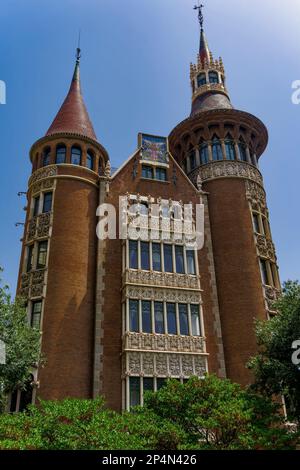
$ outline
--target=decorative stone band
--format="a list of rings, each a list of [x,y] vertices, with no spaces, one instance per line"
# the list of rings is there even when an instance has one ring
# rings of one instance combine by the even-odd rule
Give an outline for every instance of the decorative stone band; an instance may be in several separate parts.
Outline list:
[[[195,185],[197,185],[197,180],[198,176],[200,176],[202,183],[213,179],[226,178],[241,178],[250,180],[262,186],[263,186],[263,181],[262,176],[259,170],[255,167],[245,162],[239,161],[225,161],[211,162],[206,164],[194,170],[189,176]]]
[[[263,235],[256,235],[256,242],[257,254],[261,257],[269,259],[274,262],[276,263],[277,260],[275,251],[275,247],[272,241],[273,240],[268,239]]]
[[[142,333],[126,332],[123,338],[123,351],[133,350],[137,350],[141,352],[145,352],[149,351],[156,352],[178,352],[201,354],[205,354],[205,338],[197,336],[185,336],[162,334],[152,334]]]
[[[275,312],[274,303],[280,296],[281,295],[281,291],[278,289],[277,289],[274,287],[264,285],[263,287],[265,300],[266,308],[268,311]]]
[[[207,358],[204,356],[185,354],[159,353],[150,353],[128,352],[123,356],[123,377],[130,376],[140,376],[163,377],[169,378],[174,377],[187,378],[193,376],[203,377],[207,370]]]
[[[123,301],[127,298],[134,299],[147,300],[151,300],[164,302],[183,303],[187,303],[202,304],[201,293],[199,292],[184,290],[179,290],[166,288],[133,286],[127,285],[123,291]]]
[[[260,186],[260,185],[253,181],[247,181],[245,182],[246,186],[246,196],[252,206],[259,205],[262,209],[266,209],[267,208],[266,199],[266,194],[264,188]]]
[[[26,241],[29,242],[34,239],[39,238],[49,237],[51,235],[50,230],[52,226],[52,213],[50,212],[45,212],[47,213],[43,213],[38,216],[34,217],[29,221],[28,226],[27,232]]]
[[[140,284],[148,286],[158,286],[162,288],[174,288],[178,287],[186,289],[200,290],[200,276],[193,276],[185,274],[165,273],[149,271],[129,270],[129,269],[124,272],[123,278],[123,284]]]
[[[57,166],[55,165],[49,165],[49,166],[41,168],[34,172],[29,179],[28,184],[29,188],[30,187],[39,181],[50,177],[55,177],[57,174]]]
[[[28,299],[29,298],[33,298],[42,297],[44,293],[45,280],[46,274],[46,269],[39,270],[33,271],[32,272],[21,275],[21,284],[20,289],[18,293],[21,297]]]
[[[199,96],[210,91],[216,91],[224,93],[228,98],[229,96],[228,91],[224,85],[220,83],[213,84],[209,83],[210,84],[205,84],[196,89],[194,93],[193,92],[192,100],[194,100]]]

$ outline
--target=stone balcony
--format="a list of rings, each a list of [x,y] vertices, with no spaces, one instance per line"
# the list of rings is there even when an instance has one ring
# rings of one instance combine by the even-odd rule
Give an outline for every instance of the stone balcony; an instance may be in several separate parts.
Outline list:
[[[165,352],[174,353],[197,354],[205,354],[205,338],[196,336],[185,336],[162,334],[136,333],[132,332],[126,332],[123,337],[123,351],[150,352],[158,352],[160,353]]]
[[[40,270],[35,270],[28,273],[22,274],[21,279],[20,289],[18,294],[24,298],[33,298],[42,297],[44,292],[45,281],[46,273],[46,269],[38,269]]]
[[[127,269],[123,275],[123,285],[126,284],[142,285],[164,287],[181,288],[197,290],[200,290],[200,277],[195,275],[182,274],[159,272],[149,271],[133,270]]]
[[[46,212],[34,217],[30,220],[28,224],[26,238],[26,242],[29,242],[34,239],[39,238],[49,237],[51,234],[50,235],[50,231],[52,224],[52,216],[51,218],[52,213],[50,212]]]

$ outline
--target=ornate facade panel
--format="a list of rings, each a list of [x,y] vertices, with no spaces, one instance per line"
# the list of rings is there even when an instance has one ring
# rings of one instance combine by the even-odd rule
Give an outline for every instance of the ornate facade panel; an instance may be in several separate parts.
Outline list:
[[[205,339],[202,337],[193,336],[165,335],[142,333],[126,332],[123,338],[123,350],[158,351],[175,352],[198,353],[205,353]]]
[[[252,181],[246,181],[246,196],[249,201],[251,204],[253,206],[258,204],[261,208],[265,208],[267,207],[266,200],[266,194],[263,188],[258,184]]]
[[[276,257],[275,248],[273,243],[272,240],[268,239],[263,235],[256,235],[256,238],[257,252],[259,256],[270,259],[272,261],[276,262]]]
[[[180,274],[160,272],[147,271],[131,270],[126,270],[125,275],[124,273],[123,283],[138,284],[159,286],[172,287],[179,287],[189,289],[200,289],[200,280],[199,276],[193,276],[185,274]]]
[[[201,293],[199,292],[172,289],[144,287],[127,285],[125,288],[123,293],[125,298],[160,301],[164,302],[185,303],[189,303],[202,304]]]
[[[50,212],[46,212],[34,217],[29,221],[26,241],[29,242],[36,238],[40,238],[49,237],[50,235],[50,229],[52,225],[52,213]]]
[[[31,298],[42,297],[44,293],[45,280],[46,274],[46,269],[41,269],[43,270],[38,270],[23,274],[21,277],[21,282],[19,294],[25,298]]]
[[[41,168],[33,173],[33,174],[30,178],[28,183],[29,187],[34,184],[43,179],[56,176],[57,174],[57,166],[53,165],[52,165],[45,167]]]
[[[199,174],[203,183],[212,179],[228,177],[232,178],[233,177],[246,179],[251,180],[259,185],[263,186],[263,181],[262,176],[259,170],[255,167],[245,162],[239,161],[225,161],[212,162],[205,165],[196,169],[190,176],[195,185]]]
[[[270,286],[264,286],[264,293],[266,305],[267,310],[273,312],[275,311],[273,303],[280,297],[281,293],[281,291],[280,290]]]

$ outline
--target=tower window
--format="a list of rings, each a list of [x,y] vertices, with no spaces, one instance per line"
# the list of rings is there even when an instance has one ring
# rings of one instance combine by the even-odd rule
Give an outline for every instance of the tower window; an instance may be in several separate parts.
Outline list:
[[[64,145],[58,145],[56,148],[56,162],[57,164],[61,164],[65,163],[66,159],[66,146]]]
[[[86,162],[86,167],[91,170],[93,170],[94,164],[94,157],[93,153],[89,150],[87,151]]]
[[[44,193],[43,208],[43,213],[50,212],[52,208],[52,192],[46,192],[48,193]]]
[[[149,270],[150,268],[150,258],[149,247],[149,243],[147,242],[141,242],[141,269],[145,270]]]
[[[152,323],[151,306],[151,302],[149,301],[142,301],[142,331],[145,333],[152,333]]]
[[[268,273],[266,260],[262,259],[260,259],[260,265],[261,271],[262,281],[264,285],[269,285]]]
[[[238,146],[239,148],[240,160],[247,162],[247,147],[245,143],[241,139]]]
[[[31,327],[35,328],[39,328],[40,326],[41,317],[42,305],[42,301],[33,301],[32,304],[31,312],[31,316],[30,323]]]
[[[253,221],[254,231],[257,233],[261,233],[261,231],[259,221],[259,217],[258,213],[253,212]]]
[[[217,72],[212,71],[210,72],[209,73],[209,82],[212,83],[219,83],[219,77]]]
[[[196,167],[196,153],[193,149],[193,151],[191,151],[189,156],[190,162],[190,169],[191,171],[195,169]]]
[[[153,270],[156,271],[160,271],[162,270],[161,261],[161,245],[158,243],[152,243],[152,256]]]
[[[206,143],[202,143],[200,147],[200,156],[201,164],[207,164],[209,160],[208,151],[208,147]]]
[[[198,87],[200,87],[206,84],[207,82],[206,78],[206,74],[204,73],[202,73],[198,75],[197,79],[197,83]]]
[[[132,269],[138,269],[138,242],[136,241],[130,240],[129,243],[129,267]]]
[[[235,148],[235,144],[233,140],[230,135],[228,135],[225,140],[226,158],[228,160],[235,160],[236,156]]]
[[[71,164],[76,165],[81,165],[81,153],[82,155],[81,148],[78,146],[73,146],[71,150]]]
[[[155,178],[158,180],[163,181],[167,181],[167,173],[165,168],[156,168],[155,174]]]
[[[191,317],[192,335],[195,336],[201,336],[200,322],[199,307],[198,305],[192,305],[190,306],[191,310]]]
[[[188,274],[195,275],[196,273],[195,258],[195,254],[194,250],[189,250],[187,249],[186,251],[187,267]]]
[[[32,244],[27,247],[27,257],[26,272],[30,272],[32,270],[33,266],[33,253],[34,245]]]
[[[173,272],[173,260],[172,249],[172,245],[165,244],[164,247],[164,268],[165,272]]]
[[[164,314],[163,303],[161,302],[154,302],[155,325],[155,333],[162,334],[166,333],[165,332],[164,321]]]
[[[253,150],[251,148],[249,149],[250,153],[250,158],[253,165],[256,166],[256,161]]]
[[[139,332],[139,301],[137,300],[130,300],[129,303],[129,330],[132,332]]]
[[[182,335],[187,335],[189,334],[188,321],[188,316],[187,305],[185,304],[179,304],[179,315],[180,333]]]
[[[33,216],[36,217],[39,213],[40,196],[38,196],[34,198],[33,207]]]
[[[38,243],[38,248],[37,265],[37,269],[41,269],[45,267],[46,265],[47,255],[48,241],[43,241]]]
[[[51,151],[50,147],[48,147],[44,149],[42,157],[42,166],[46,166],[50,164],[51,152]]]
[[[176,307],[174,303],[167,303],[167,322],[168,334],[178,335],[177,329],[176,312]]]
[[[183,246],[175,246],[175,250],[176,268],[176,272],[180,274],[184,274],[185,271],[184,266],[184,259]]]
[[[142,178],[153,179],[154,177],[154,175],[153,168],[149,166],[143,165],[142,166]]]
[[[223,155],[222,148],[220,140],[216,137],[214,137],[212,141],[212,157],[214,161],[218,161],[223,159]]]

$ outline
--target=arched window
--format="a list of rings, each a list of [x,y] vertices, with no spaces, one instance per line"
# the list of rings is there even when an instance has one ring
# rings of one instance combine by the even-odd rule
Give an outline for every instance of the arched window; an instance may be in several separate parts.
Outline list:
[[[59,144],[61,145],[57,145],[56,150],[56,164],[60,164],[65,163],[66,159],[66,146],[63,144]]]
[[[86,167],[90,169],[91,170],[93,170],[94,164],[94,155],[92,151],[90,150],[87,151],[86,163]]]
[[[207,143],[203,142],[200,146],[200,160],[201,164],[205,164],[208,163],[209,159],[208,152],[208,147]]]
[[[238,144],[239,148],[240,160],[247,162],[247,146],[243,138],[244,137],[241,137]]]
[[[251,162],[255,167],[256,165],[256,161],[254,153],[252,148],[250,147],[249,149],[250,153],[250,158]]]
[[[43,152],[42,159],[42,166],[46,166],[50,164],[51,151],[50,147],[46,147]]]
[[[235,144],[233,139],[230,134],[227,134],[225,141],[226,157],[227,160],[235,160],[236,156],[235,148]]]
[[[71,150],[71,164],[76,165],[81,165],[81,156],[82,152],[80,147],[78,146],[73,146]]]
[[[222,160],[223,158],[222,146],[220,141],[217,136],[214,136],[212,140],[212,157],[214,161]]]
[[[195,150],[192,150],[189,155],[190,163],[190,171],[193,171],[196,167],[196,154]]]
[[[197,83],[198,87],[200,87],[206,84],[207,82],[206,78],[206,74],[204,73],[200,73],[197,77]]]
[[[213,71],[209,72],[209,82],[212,83],[219,83],[219,77],[217,72]]]

